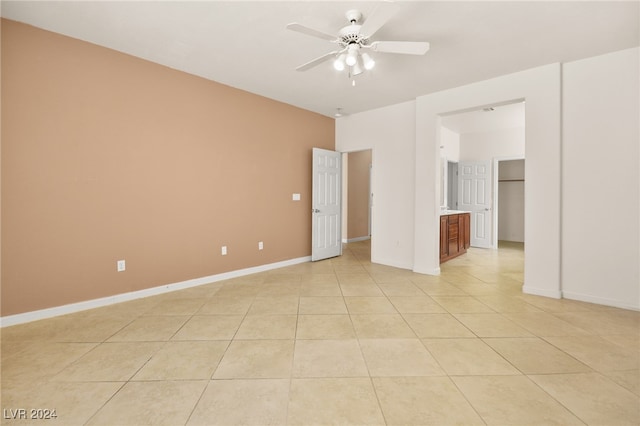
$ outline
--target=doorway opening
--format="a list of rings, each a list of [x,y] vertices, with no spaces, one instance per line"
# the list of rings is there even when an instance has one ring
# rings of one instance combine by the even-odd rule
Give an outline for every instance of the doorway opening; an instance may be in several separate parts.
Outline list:
[[[483,211],[475,216],[486,218],[481,222],[472,220],[471,235],[480,230],[485,237],[482,244],[474,246],[499,249],[499,241],[511,241],[524,244],[524,174],[525,142],[525,104],[522,99],[467,110],[441,114],[440,143],[441,162],[443,170],[441,174],[441,210],[467,210],[471,208],[460,199],[469,198],[467,192],[472,191],[474,186],[486,190],[482,195],[492,197],[481,206]],[[490,169],[484,185],[465,185],[459,174],[466,167],[477,163],[486,164],[486,169]]]
[[[494,219],[494,249],[507,242],[524,244],[525,213],[524,206],[525,182],[525,158],[495,158],[494,163],[494,168],[497,172],[494,176],[494,186],[495,190],[494,205],[495,214]]]
[[[368,240],[372,238],[373,200],[372,177],[373,172],[372,153],[371,149],[366,150],[343,153],[343,211],[342,242],[347,243]]]

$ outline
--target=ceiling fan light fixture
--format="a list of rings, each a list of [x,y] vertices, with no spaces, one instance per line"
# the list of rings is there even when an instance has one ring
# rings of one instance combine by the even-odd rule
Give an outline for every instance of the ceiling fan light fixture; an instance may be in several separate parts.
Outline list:
[[[305,26],[295,22],[288,24],[287,29],[337,44],[337,50],[325,54],[296,68],[297,71],[305,71],[332,59],[334,69],[339,72],[347,70],[346,74],[352,79],[352,85],[356,85],[353,77],[374,68],[376,63],[374,59],[368,54],[369,50],[381,53],[386,53],[412,55],[424,55],[429,49],[429,42],[407,41],[372,41],[371,37],[396,13],[398,7],[393,0],[387,0],[380,3],[362,23],[362,13],[355,9],[347,11],[346,16],[349,24],[338,30],[337,36]]]
[[[351,44],[348,48],[348,52],[345,59],[346,65],[350,66],[351,67],[355,65],[356,65],[358,58],[358,45],[356,44]]]
[[[373,58],[367,53],[363,53],[362,56],[361,54],[364,67],[366,70],[370,70],[374,68],[375,64],[375,62]]]
[[[339,71],[343,71],[345,68],[345,62],[346,54],[342,53],[336,59],[333,63],[333,66],[335,70]]]
[[[356,61],[352,68],[352,75],[355,76],[359,75],[359,74],[363,73],[364,70],[363,69],[360,65],[360,61]]]

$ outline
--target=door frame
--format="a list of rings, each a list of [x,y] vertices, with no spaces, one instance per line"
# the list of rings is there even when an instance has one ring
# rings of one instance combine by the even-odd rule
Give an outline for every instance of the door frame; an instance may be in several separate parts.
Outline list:
[[[498,196],[499,190],[499,164],[501,161],[524,160],[526,165],[526,153],[525,156],[514,156],[494,157],[492,163],[492,184],[493,200],[492,205],[493,213],[492,217],[493,223],[492,248],[497,249],[498,247],[498,230],[499,214],[498,210],[499,202]]]
[[[373,189],[372,185],[373,175],[373,151],[372,154],[372,160],[369,166],[369,178],[368,193],[369,197],[368,216],[368,233],[370,239],[372,236],[372,227],[373,205]]]

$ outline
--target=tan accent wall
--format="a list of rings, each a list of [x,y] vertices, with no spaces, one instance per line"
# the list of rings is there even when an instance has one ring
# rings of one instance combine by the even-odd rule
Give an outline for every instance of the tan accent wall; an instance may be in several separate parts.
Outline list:
[[[2,19],[2,316],[10,315],[83,301],[310,255],[311,237],[311,147],[335,149],[333,119],[110,50],[12,21]],[[116,260],[126,259],[126,272],[116,272]],[[292,193],[301,193],[301,202],[292,201]],[[228,246],[228,256],[220,256],[222,245]],[[264,251],[258,251],[258,241],[264,241]]]
[[[352,152],[348,154],[348,193],[347,234],[347,239],[351,239],[365,237],[369,236],[369,186],[370,174],[369,169],[372,159],[372,150],[366,150],[364,151]]]

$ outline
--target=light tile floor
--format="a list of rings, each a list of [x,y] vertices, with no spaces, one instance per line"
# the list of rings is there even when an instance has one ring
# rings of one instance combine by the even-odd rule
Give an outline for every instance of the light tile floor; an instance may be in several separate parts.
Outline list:
[[[498,251],[471,249],[466,255],[442,265],[441,277],[428,276],[370,263],[369,241],[345,245],[344,256],[316,263],[308,263],[93,310],[2,329],[2,424],[173,425],[287,425],[363,424],[416,425],[640,424],[640,313],[568,300],[555,300],[522,294],[523,246],[503,243]],[[19,409],[55,410],[56,418],[48,421],[11,419],[22,414]]]

